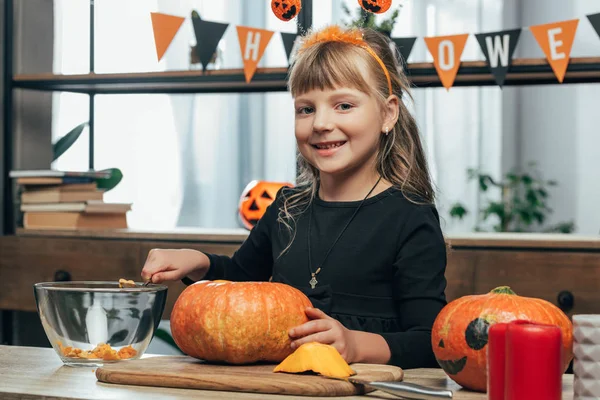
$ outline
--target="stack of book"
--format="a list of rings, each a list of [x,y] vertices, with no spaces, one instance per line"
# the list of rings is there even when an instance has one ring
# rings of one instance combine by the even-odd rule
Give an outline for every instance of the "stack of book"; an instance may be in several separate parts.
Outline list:
[[[108,177],[106,173],[97,171],[77,172],[49,170],[10,171],[9,176],[15,179],[19,189],[23,228],[36,230],[43,229],[58,230],[65,229],[69,230],[88,229],[127,229],[126,213],[132,208],[130,203],[104,203],[104,191],[97,187],[96,179]]]

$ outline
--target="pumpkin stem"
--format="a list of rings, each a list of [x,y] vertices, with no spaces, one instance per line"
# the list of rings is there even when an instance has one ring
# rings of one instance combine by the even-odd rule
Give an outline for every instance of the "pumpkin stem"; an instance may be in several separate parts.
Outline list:
[[[516,293],[508,286],[501,286],[491,290],[490,294],[491,293],[498,294],[503,294],[516,295]]]

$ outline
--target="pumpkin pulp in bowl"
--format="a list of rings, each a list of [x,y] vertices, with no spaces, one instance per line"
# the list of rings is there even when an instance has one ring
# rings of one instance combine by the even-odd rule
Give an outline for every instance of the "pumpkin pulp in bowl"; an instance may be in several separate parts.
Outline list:
[[[33,286],[39,316],[49,341],[63,362],[71,366],[100,366],[106,363],[138,358],[142,356],[149,344],[160,321],[166,302],[167,286],[154,284],[143,287],[139,284],[134,287],[120,287],[118,282],[75,281],[71,282],[56,282],[38,283]]]

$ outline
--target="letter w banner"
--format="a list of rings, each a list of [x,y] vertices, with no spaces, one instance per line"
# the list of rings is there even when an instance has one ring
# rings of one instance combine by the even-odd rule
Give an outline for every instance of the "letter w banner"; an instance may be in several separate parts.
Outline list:
[[[513,30],[508,30],[477,34],[475,36],[484,54],[496,83],[502,88],[513,56],[522,29],[515,29]]]
[[[259,62],[262,57],[269,42],[274,33],[273,31],[242,26],[236,26],[238,35],[239,42],[244,68],[246,83],[250,82],[257,68]]]
[[[546,56],[547,59],[559,82],[562,83],[569,63],[572,46],[578,25],[579,19],[564,21],[559,22],[539,25],[529,27],[533,35]]]
[[[429,37],[424,38],[429,51],[433,57],[434,65],[444,87],[448,90],[452,87],[460,65],[460,60],[466,44],[469,34]]]

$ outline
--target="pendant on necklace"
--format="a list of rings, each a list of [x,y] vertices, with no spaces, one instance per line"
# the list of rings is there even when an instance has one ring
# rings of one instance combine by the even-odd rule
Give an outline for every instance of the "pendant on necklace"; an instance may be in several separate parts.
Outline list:
[[[315,289],[315,287],[318,282],[316,278],[314,273],[313,272],[312,277],[309,282],[309,285],[310,283],[312,289]]]
[[[313,274],[311,271],[311,276],[312,276],[309,282],[309,285],[310,283],[312,289],[314,289],[318,282],[316,278],[316,275],[320,272],[321,268],[319,266],[316,271]]]

